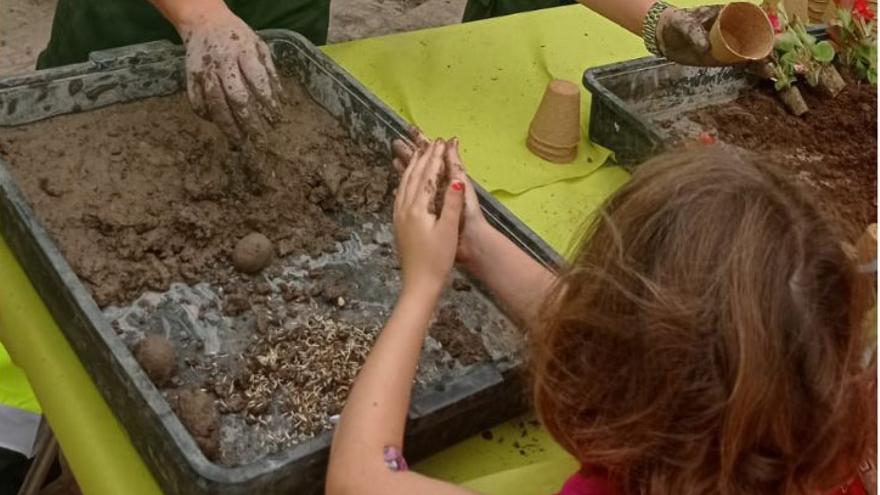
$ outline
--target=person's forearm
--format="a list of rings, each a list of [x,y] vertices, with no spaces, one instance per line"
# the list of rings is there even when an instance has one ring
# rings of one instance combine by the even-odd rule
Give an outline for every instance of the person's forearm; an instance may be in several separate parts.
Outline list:
[[[465,269],[484,284],[506,310],[509,316],[521,324],[530,325],[534,324],[542,303],[557,278],[555,274],[524,252],[509,239],[487,223],[479,232],[479,240],[469,261],[463,265]]]
[[[427,327],[437,300],[437,294],[404,291],[391,316],[358,376],[349,395],[334,436],[331,454],[329,483],[339,481],[338,475],[350,479],[365,479],[368,470],[381,466],[384,447],[391,446],[402,449],[405,424],[410,400],[411,389]]]
[[[228,7],[223,0],[147,0],[156,7],[165,18],[180,32],[183,26],[196,22],[218,12],[224,12],[228,11]]]
[[[642,36],[642,28],[643,22],[648,11],[655,2],[655,0],[577,0],[582,4],[606,18],[630,31],[638,36]]]

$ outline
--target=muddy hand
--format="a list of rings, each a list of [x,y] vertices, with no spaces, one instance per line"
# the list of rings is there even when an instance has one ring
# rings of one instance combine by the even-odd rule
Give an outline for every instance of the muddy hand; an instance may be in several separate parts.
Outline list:
[[[668,8],[662,13],[657,26],[657,45],[661,53],[668,59],[683,65],[702,66],[714,66],[725,65],[711,56],[709,32],[721,9],[721,5],[710,5],[689,9],[680,9],[673,7]]]
[[[480,234],[486,229],[491,229],[482,211],[476,189],[472,184],[467,176],[460,154],[460,143],[458,138],[453,138],[447,145],[444,159],[452,181],[462,181],[466,185],[464,210],[462,215],[459,242],[455,260],[460,263],[467,264],[473,257],[474,252],[479,246]]]
[[[406,166],[410,161],[412,155],[417,149],[423,151],[430,147],[431,142],[422,132],[419,128],[413,126],[408,129],[409,137],[413,144],[411,144],[401,139],[397,139],[392,142],[393,159],[392,163],[394,167],[399,173],[403,173]]]
[[[237,145],[252,136],[261,136],[280,119],[281,110],[279,101],[282,97],[282,89],[268,47],[249,26],[227,9],[206,14],[189,24],[180,28],[186,48],[186,71],[188,96],[194,110],[198,115],[215,123]]]
[[[454,178],[445,191],[438,191],[438,175],[445,162],[446,142],[438,140],[429,145],[424,151],[418,150],[413,153],[401,178],[394,205],[394,229],[397,252],[401,265],[404,291],[417,291],[438,295],[442,289],[455,260],[459,234],[458,227],[463,207],[466,184]],[[438,214],[430,213],[428,206],[439,193],[445,194],[443,210]]]

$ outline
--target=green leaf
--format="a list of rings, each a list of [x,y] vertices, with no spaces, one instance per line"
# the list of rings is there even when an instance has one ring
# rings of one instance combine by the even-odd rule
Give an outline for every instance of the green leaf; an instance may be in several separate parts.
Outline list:
[[[787,79],[778,79],[774,84],[776,91],[781,91],[787,89],[791,87],[791,81]]]
[[[812,47],[816,42],[816,38],[811,35],[807,32],[805,27],[799,22],[793,27],[798,38],[802,44],[808,47]]]
[[[800,45],[800,41],[795,34],[789,31],[787,31],[776,36],[775,41],[775,49],[780,52],[786,53],[786,54],[792,51]]]
[[[796,64],[798,60],[797,53],[793,50],[782,55],[779,60],[784,65],[792,65]]]
[[[843,26],[850,28],[852,21],[852,17],[850,9],[840,8],[837,12],[837,16]]]
[[[811,46],[812,57],[817,61],[823,63],[829,63],[835,58],[835,50],[829,41],[823,41]]]

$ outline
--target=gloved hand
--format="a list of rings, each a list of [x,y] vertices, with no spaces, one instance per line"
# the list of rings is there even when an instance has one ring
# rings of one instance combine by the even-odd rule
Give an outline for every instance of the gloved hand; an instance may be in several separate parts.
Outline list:
[[[265,134],[268,125],[274,125],[280,118],[281,110],[279,101],[282,97],[282,90],[270,52],[267,46],[247,24],[227,9],[219,9],[204,15],[181,29],[181,35],[186,47],[186,75],[188,96],[194,110],[198,115],[216,123],[233,143],[239,144],[252,137]]]
[[[681,9],[670,7],[663,11],[657,25],[657,46],[663,56],[672,61],[683,65],[702,66],[713,66],[726,65],[714,59],[711,54],[709,36],[709,32],[721,9],[722,5],[711,5],[688,9]]]

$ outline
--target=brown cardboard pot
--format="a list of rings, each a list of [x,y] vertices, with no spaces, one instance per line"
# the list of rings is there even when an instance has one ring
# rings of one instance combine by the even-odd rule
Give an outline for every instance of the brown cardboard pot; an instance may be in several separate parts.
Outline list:
[[[548,84],[541,102],[531,123],[528,131],[527,146],[535,154],[545,159],[559,163],[567,163],[575,158],[580,140],[580,90],[578,86],[568,81],[560,80],[553,80]]]
[[[767,15],[760,7],[754,4],[743,2],[733,2],[723,7],[710,32],[710,44],[713,57],[720,62],[733,64],[764,59],[769,55],[774,45],[774,31]]]

